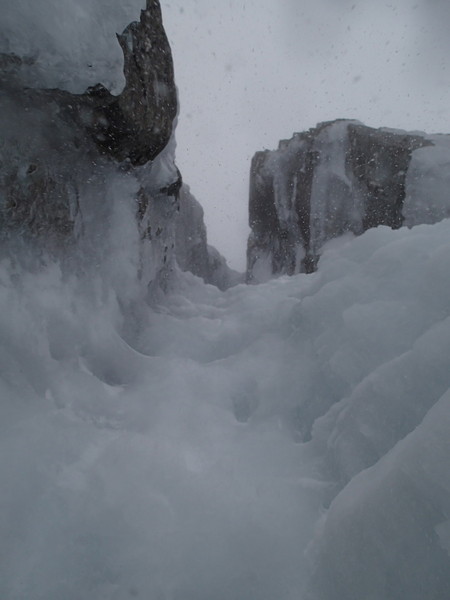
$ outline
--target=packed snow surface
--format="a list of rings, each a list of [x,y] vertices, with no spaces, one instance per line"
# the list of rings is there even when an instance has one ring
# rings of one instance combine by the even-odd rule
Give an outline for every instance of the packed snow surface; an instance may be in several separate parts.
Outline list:
[[[69,276],[51,262],[27,272],[6,257],[0,264],[0,595],[3,600],[123,600],[130,597],[152,600],[278,600],[364,598],[444,598],[450,547],[450,435],[450,221],[394,231],[380,226],[357,238],[343,237],[327,245],[317,273],[274,280],[257,286],[238,286],[223,293],[188,274],[180,275],[176,290],[157,307],[129,303],[126,310],[100,277]]]

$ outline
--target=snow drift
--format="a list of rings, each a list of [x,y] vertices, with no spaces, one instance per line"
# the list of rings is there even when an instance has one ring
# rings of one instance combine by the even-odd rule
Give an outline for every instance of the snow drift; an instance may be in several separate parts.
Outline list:
[[[80,277],[64,278],[58,266],[49,264],[27,274],[6,259],[1,264],[1,522],[1,594],[3,598],[208,598],[298,598],[302,590],[306,598],[445,598],[449,585],[448,391],[450,383],[449,272],[450,222],[395,231],[380,227],[356,239],[344,238],[325,250],[318,273],[275,280],[259,286],[238,286],[223,293],[188,274],[180,276],[178,290],[156,309],[140,304],[137,326],[123,334],[124,312],[114,293]]]

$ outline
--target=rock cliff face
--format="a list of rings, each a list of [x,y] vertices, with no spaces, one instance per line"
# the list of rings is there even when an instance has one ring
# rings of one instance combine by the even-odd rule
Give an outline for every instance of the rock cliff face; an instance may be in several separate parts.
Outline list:
[[[129,159],[133,165],[141,165],[156,158],[170,140],[177,111],[177,97],[171,51],[162,22],[161,9],[158,0],[148,0],[146,10],[142,11],[140,21],[131,23],[118,38],[124,55],[124,72],[126,80],[125,88],[118,97],[110,96],[102,86],[90,90],[91,95],[102,98],[96,108],[94,123],[94,137],[100,148],[120,160]]]
[[[47,254],[66,259],[69,251],[82,256],[81,260],[104,268],[117,249],[132,263],[142,288],[151,294],[167,287],[179,265],[225,288],[228,284],[228,269],[223,259],[218,260],[214,251],[208,249],[202,211],[191,211],[188,219],[179,217],[184,212],[181,175],[175,164],[174,130],[178,106],[171,51],[163,26],[159,1],[147,0],[146,10],[141,11],[140,21],[131,23],[118,38],[124,57],[125,88],[115,97],[101,84],[89,88],[81,95],[58,89],[43,89],[28,87],[30,60],[13,54],[2,54],[0,62],[0,81],[2,93],[0,97],[0,234],[4,249],[24,244],[33,248],[31,255]],[[183,237],[183,228],[200,230],[205,243],[197,247],[196,253],[184,257],[176,242]]]
[[[434,140],[423,135],[383,129],[372,129],[355,121],[340,120],[320,124],[304,133],[296,133],[291,140],[281,141],[278,150],[259,152],[254,156],[251,167],[249,210],[251,233],[248,245],[248,261],[247,278],[249,282],[261,282],[275,275],[314,271],[324,244],[331,239],[348,232],[358,235],[370,228],[384,225],[398,229],[405,221],[405,205],[408,200],[408,175],[413,152],[434,144]],[[436,220],[443,215],[436,215]]]
[[[207,244],[207,237],[203,219],[203,210],[200,204],[191,193],[188,186],[183,184],[181,188],[176,219],[176,241],[175,246],[177,263],[182,270],[188,271],[223,290],[231,286],[244,282],[244,275],[229,268],[223,256],[213,247]]]

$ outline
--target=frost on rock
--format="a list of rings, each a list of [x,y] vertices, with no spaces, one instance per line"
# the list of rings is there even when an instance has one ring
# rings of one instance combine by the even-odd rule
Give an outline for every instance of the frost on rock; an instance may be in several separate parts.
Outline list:
[[[114,275],[121,296],[135,288],[150,298],[167,288],[178,271],[177,256],[183,264],[183,269],[199,269],[176,249],[176,238],[183,226],[202,229],[206,238],[201,212],[191,216],[202,220],[195,224],[179,220],[181,175],[176,166],[174,130],[178,105],[171,52],[164,30],[159,2],[148,0],[138,22],[132,22],[118,38],[113,34],[113,43],[123,50],[125,86],[117,97],[99,82],[78,95],[63,89],[48,89],[51,81],[37,79],[34,86],[29,86],[29,69],[34,67],[34,58],[30,57],[23,32],[29,32],[29,45],[42,44],[42,56],[57,58],[56,32],[52,28],[53,18],[60,18],[62,28],[75,9],[81,18],[70,23],[83,39],[86,20],[98,28],[94,36],[103,50],[105,34],[133,9],[133,3],[93,3],[89,7],[79,3],[60,3],[48,23],[31,5],[27,12],[20,1],[14,8],[8,3],[2,28],[6,52],[0,62],[1,105],[0,124],[0,157],[2,168],[0,179],[0,235],[3,241],[14,246],[28,244],[35,258],[43,252],[68,261],[77,260],[108,273],[109,266],[115,273],[126,262],[129,266],[128,277],[135,280],[135,285],[125,289]],[[211,268],[197,272],[211,282],[217,277],[223,287],[229,286],[228,268],[221,257],[215,266],[214,252],[204,244],[200,249],[203,262],[213,261]],[[60,74],[59,66],[48,61],[43,65],[51,73]],[[69,60],[65,67],[73,66],[74,73],[65,70],[66,76],[77,78],[79,73]],[[39,6],[49,18],[51,2]],[[28,21],[36,14],[36,26],[34,31]],[[68,46],[78,40],[74,34],[67,39]],[[92,50],[92,43],[82,50]]]
[[[307,132],[294,134],[293,139],[280,142],[278,150],[259,152],[254,156],[251,168],[249,210],[251,233],[248,244],[247,281],[252,282],[264,281],[275,275],[314,271],[325,243],[331,239],[348,232],[358,235],[370,228],[385,225],[395,228],[439,221],[450,213],[450,203],[446,192],[450,143],[448,136],[431,136],[394,130],[369,128],[356,121],[339,120],[320,124]]]

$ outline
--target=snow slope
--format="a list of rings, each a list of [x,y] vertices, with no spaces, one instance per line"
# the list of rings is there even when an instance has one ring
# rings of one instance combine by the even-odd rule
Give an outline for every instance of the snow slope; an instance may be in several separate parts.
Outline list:
[[[450,374],[449,275],[450,221],[394,231],[380,226],[357,238],[345,237],[328,244],[317,273],[274,280],[259,286],[238,286],[223,293],[188,274],[179,275],[179,288],[161,307],[134,306],[134,316],[125,315],[115,293],[93,278],[63,276],[55,263],[25,273],[9,259],[2,260],[0,275],[1,460],[0,465],[0,596],[6,600],[115,599],[238,599],[445,598],[449,588],[450,498],[448,423]]]

